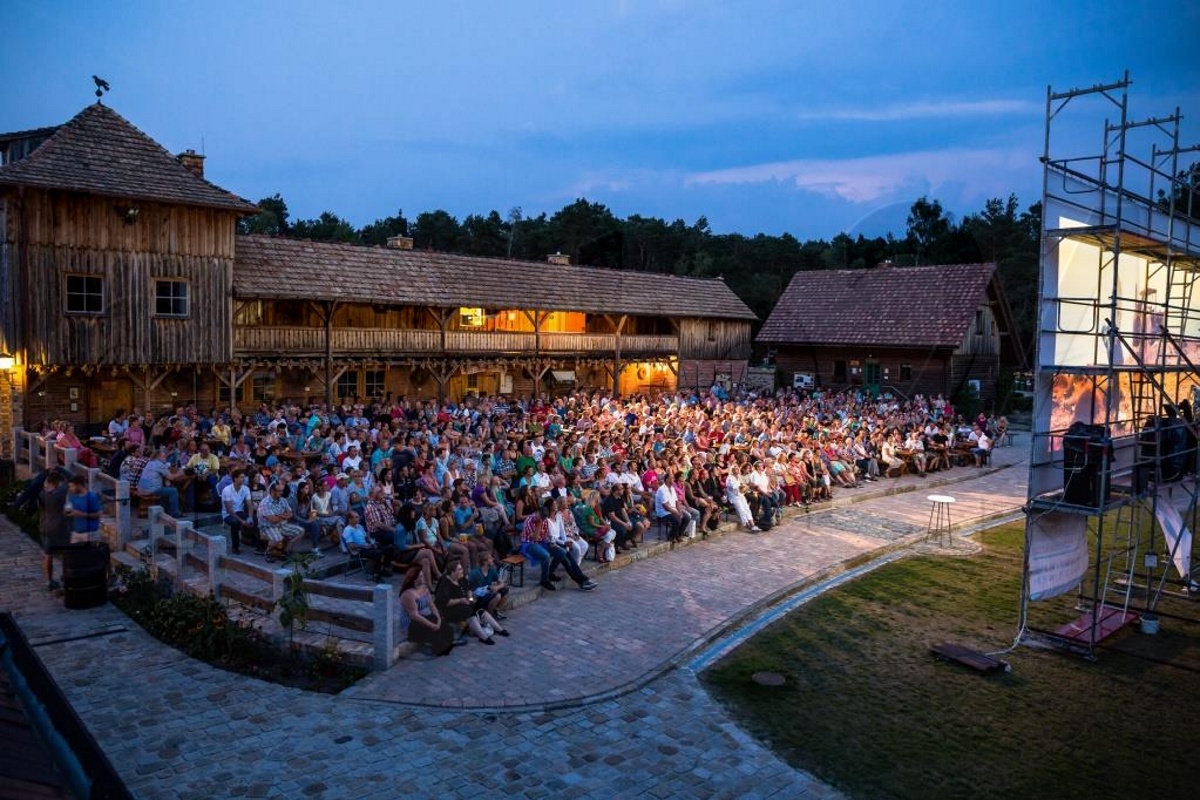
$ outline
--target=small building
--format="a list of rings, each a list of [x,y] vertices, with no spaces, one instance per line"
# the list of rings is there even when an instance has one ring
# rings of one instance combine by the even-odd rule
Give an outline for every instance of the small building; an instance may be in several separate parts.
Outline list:
[[[1001,364],[1023,365],[1023,353],[1013,343],[1011,316],[992,263],[905,267],[884,264],[872,269],[803,271],[796,274],[755,339],[759,350],[772,353],[788,385],[812,383],[826,391],[859,388],[876,392],[889,391],[906,398],[916,394],[953,396],[972,385],[986,403],[994,398]]]

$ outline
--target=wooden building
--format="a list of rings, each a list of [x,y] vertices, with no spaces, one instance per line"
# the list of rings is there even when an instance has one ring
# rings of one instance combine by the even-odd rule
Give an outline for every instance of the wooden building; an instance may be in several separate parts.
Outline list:
[[[1011,337],[1011,316],[992,264],[981,264],[898,267],[886,264],[872,269],[807,271],[797,273],[755,339],[760,351],[772,353],[787,382],[792,383],[796,375],[811,376],[816,386],[834,390],[859,387],[911,396],[916,394],[953,396],[972,384],[986,403],[993,399],[1001,365],[1022,366],[1023,355]]]
[[[257,207],[203,179],[203,157],[188,153],[175,157],[111,109],[97,102],[60,127],[0,135],[0,311],[0,348],[13,362],[7,373],[9,423],[58,415],[84,423],[134,403],[134,389],[150,392],[171,375],[228,363],[233,355],[230,323],[234,233],[238,217],[257,212]]]
[[[243,387],[252,370],[260,385],[238,396],[243,404],[265,393],[275,397],[308,395],[340,397],[397,394],[459,398],[470,392],[524,395],[558,387],[612,387],[623,393],[698,385],[708,387],[719,374],[740,381],[751,350],[750,325],[755,317],[723,281],[575,266],[558,257],[543,264],[412,250],[410,241],[398,236],[386,247],[366,247],[245,235],[236,241],[234,338],[237,363],[231,382]]]
[[[109,108],[97,102],[61,126],[0,135],[0,441],[9,448],[11,427],[62,417],[83,426],[100,426],[120,407],[161,411],[192,402],[204,410],[283,399],[368,397],[387,393],[460,398],[469,392],[517,394],[579,386],[604,386],[627,392],[742,379],[751,348],[750,325],[756,317],[722,281],[577,267],[556,256],[549,264],[414,251],[402,236],[384,248],[234,235],[238,218],[258,211],[257,207],[203,179],[203,157],[189,151],[176,157]]]

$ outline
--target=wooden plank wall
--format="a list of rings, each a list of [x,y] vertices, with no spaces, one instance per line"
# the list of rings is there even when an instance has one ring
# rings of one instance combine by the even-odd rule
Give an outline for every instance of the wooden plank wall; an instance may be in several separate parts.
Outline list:
[[[25,329],[29,363],[66,365],[223,363],[232,359],[231,295],[235,215],[230,212],[86,196],[71,193],[28,191],[19,210],[11,193],[5,228],[6,242],[24,241],[25,305],[30,315]],[[69,273],[103,276],[105,312],[98,315],[66,315],[65,310],[66,277]],[[154,317],[155,278],[181,279],[189,282],[189,318]],[[136,219],[128,225],[120,210],[132,206],[139,208]]]
[[[689,318],[679,320],[679,358],[684,359],[748,359],[751,353],[750,322],[741,320],[714,320]]]

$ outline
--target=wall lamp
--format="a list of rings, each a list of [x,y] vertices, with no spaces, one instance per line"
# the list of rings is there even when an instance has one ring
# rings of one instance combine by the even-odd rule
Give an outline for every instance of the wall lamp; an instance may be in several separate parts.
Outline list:
[[[122,219],[126,225],[132,225],[137,221],[140,211],[139,207],[133,206],[119,205],[115,207],[117,213]]]
[[[15,366],[15,357],[6,352],[0,351],[0,372],[7,372],[13,370]]]

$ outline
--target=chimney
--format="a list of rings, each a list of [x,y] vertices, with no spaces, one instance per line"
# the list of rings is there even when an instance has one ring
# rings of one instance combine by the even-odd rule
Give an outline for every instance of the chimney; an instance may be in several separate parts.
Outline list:
[[[569,266],[571,263],[571,258],[569,255],[565,255],[560,252],[556,252],[547,256],[547,262],[551,264],[562,266]]]
[[[205,156],[198,154],[191,148],[176,156],[182,165],[199,178],[204,178],[204,164]]]
[[[387,238],[387,247],[392,249],[409,250],[414,250],[414,241],[412,237],[400,235],[395,236],[391,236]]]

